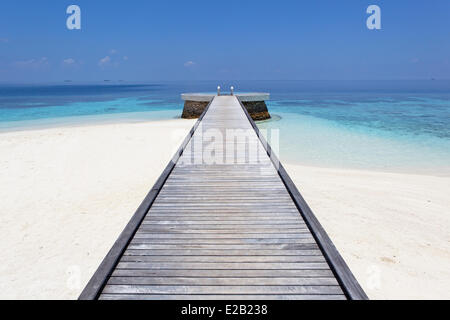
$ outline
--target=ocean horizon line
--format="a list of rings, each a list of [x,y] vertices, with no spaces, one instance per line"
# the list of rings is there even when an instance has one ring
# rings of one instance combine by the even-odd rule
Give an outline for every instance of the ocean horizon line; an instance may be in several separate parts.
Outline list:
[[[188,79],[153,79],[142,80],[120,79],[83,80],[79,79],[43,80],[26,80],[14,81],[0,80],[0,85],[16,85],[39,84],[44,85],[48,84],[63,83],[68,85],[72,83],[95,84],[106,83],[136,83],[159,82],[167,82],[171,83],[182,82],[230,82],[234,81],[239,82],[355,82],[359,81],[366,82],[423,82],[433,81],[436,82],[445,82],[450,81],[450,78],[419,78],[415,79],[401,78],[395,78],[393,79],[194,79],[196,80]]]

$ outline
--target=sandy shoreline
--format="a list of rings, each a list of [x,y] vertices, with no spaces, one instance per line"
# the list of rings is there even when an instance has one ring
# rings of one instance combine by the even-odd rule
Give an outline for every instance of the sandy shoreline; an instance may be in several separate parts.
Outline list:
[[[450,299],[450,273],[450,199],[448,195],[450,191],[450,178],[421,175],[389,173],[370,171],[319,168],[285,164],[286,169],[352,271],[370,298],[375,299]]]
[[[194,123],[194,120],[170,120],[144,123],[114,124],[66,127],[5,133],[0,134],[0,203],[0,249],[3,254],[0,270],[0,298],[39,299],[76,299],[78,295],[171,158]]]
[[[0,267],[0,299],[75,299],[166,165],[195,121],[191,120],[169,120],[144,123],[112,124],[67,127],[0,133],[0,225],[2,260]],[[285,164],[287,170],[369,296],[380,299],[450,298],[450,226],[449,207],[450,178],[419,175],[319,168]]]

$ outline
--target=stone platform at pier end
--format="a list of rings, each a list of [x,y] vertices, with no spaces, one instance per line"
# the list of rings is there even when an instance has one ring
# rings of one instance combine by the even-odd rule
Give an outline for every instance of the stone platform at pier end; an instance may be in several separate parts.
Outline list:
[[[243,104],[254,121],[265,120],[271,117],[268,111],[265,101],[270,98],[270,93],[237,93],[235,95]],[[185,101],[182,116],[182,118],[191,119],[198,118],[203,112],[208,104],[217,94],[201,93],[181,93],[181,98]]]

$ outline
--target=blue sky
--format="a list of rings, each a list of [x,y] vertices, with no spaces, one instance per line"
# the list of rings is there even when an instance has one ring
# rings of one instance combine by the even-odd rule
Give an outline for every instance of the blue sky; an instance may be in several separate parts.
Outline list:
[[[380,1],[376,0],[242,1],[170,1],[38,0],[3,0],[0,4],[0,82],[44,82],[65,80],[92,81],[108,79],[134,81],[157,80],[222,80],[359,79],[450,79],[450,0],[410,0]],[[68,30],[66,26],[66,8],[73,3],[81,7],[82,30]],[[366,8],[372,4],[380,5],[382,30],[368,30],[366,26]]]

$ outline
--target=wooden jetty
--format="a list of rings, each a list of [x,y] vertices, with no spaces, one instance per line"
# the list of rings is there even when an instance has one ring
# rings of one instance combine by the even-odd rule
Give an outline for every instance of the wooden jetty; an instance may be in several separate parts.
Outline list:
[[[80,299],[313,299],[368,299],[329,238],[263,137],[237,96],[215,96],[198,120],[174,157],[144,200],[81,294]],[[211,152],[216,161],[204,160],[211,142],[209,131],[225,137],[234,128],[246,137],[223,143],[224,153],[217,149]],[[249,161],[249,153],[239,151],[259,149],[257,161]],[[227,155],[233,157],[224,161]]]

